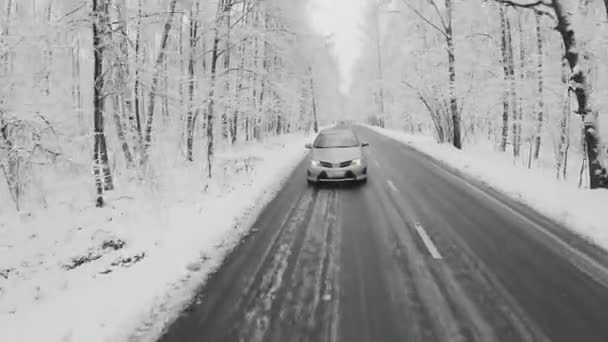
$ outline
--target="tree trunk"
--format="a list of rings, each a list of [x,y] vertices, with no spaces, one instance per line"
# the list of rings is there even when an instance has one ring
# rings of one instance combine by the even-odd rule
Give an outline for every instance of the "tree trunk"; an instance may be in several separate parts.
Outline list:
[[[198,38],[198,19],[199,4],[198,0],[190,11],[189,26],[189,44],[190,50],[188,64],[188,73],[189,77],[188,88],[188,104],[187,127],[187,161],[193,161],[193,147],[196,116],[197,111],[195,111],[194,104],[194,93],[196,80],[195,75],[196,53],[197,49],[196,49]]]
[[[74,45],[72,48],[72,99],[73,107],[78,119],[78,129],[81,130],[84,125],[83,124],[84,121],[82,107],[82,101],[80,81],[81,76],[80,57],[80,37],[76,37]]]
[[[505,153],[508,139],[509,119],[509,91],[507,85],[509,81],[510,74],[509,65],[509,59],[507,33],[507,25],[506,6],[500,3],[499,8],[500,19],[501,39],[501,51],[503,70],[503,75],[505,84],[503,96],[502,131],[500,148]]]
[[[104,205],[103,192],[113,189],[113,182],[111,173],[109,171],[109,165],[107,157],[107,148],[105,140],[103,119],[104,109],[104,72],[103,67],[105,31],[107,27],[108,7],[107,0],[92,0],[95,19],[93,23],[94,75],[94,101],[93,105],[94,109],[94,145],[93,168],[95,179],[97,194],[96,206],[101,207]]]
[[[586,152],[589,164],[590,189],[604,188],[607,186],[606,171],[601,158],[601,147],[598,123],[598,111],[589,108],[589,98],[591,89],[587,75],[584,68],[580,64],[580,53],[578,41],[570,20],[570,11],[566,9],[564,0],[553,0],[551,4],[555,12],[558,23],[556,28],[561,35],[564,42],[566,54],[566,58],[572,72],[570,79],[570,84],[577,100],[578,106],[577,113],[583,116],[584,124],[584,137],[586,148]]]
[[[141,121],[142,103],[142,92],[140,88],[140,68],[141,58],[140,54],[141,46],[141,39],[142,19],[141,21],[143,15],[142,10],[142,0],[138,0],[138,16],[136,36],[135,43],[135,70],[134,91],[135,101],[134,99],[135,124],[137,136],[137,143],[134,145],[141,148],[143,140],[142,133]]]
[[[43,53],[44,57],[43,85],[42,94],[47,97],[50,96],[51,80],[51,74],[53,67],[53,47],[49,37],[45,37],[45,47]],[[46,10],[46,25],[51,26],[52,24],[52,1],[50,1]]]
[[[540,14],[536,14],[536,31],[538,54],[537,66],[538,88],[537,96],[538,102],[537,106],[538,106],[535,144],[534,155],[534,159],[538,159],[540,154],[541,138],[543,122],[544,107],[543,92],[543,84],[544,80],[543,71],[543,37],[541,27],[541,19]]]
[[[512,139],[511,143],[513,147],[513,151],[514,155],[517,155],[516,138],[517,126],[516,126],[518,114],[518,108],[516,83],[515,68],[515,60],[513,44],[513,35],[511,25],[511,21],[508,12],[508,7],[505,11],[506,39],[507,49],[507,55],[509,78],[509,97],[512,121]]]
[[[376,18],[375,16],[376,24],[376,44],[377,62],[378,84],[378,98],[377,98],[379,109],[379,126],[385,128],[385,119],[384,87],[383,83],[384,83],[383,77],[382,62],[381,39],[380,27],[379,12],[379,7],[376,12]]]
[[[564,92],[562,107],[562,117],[560,123],[560,139],[558,147],[558,156],[556,168],[557,170],[557,178],[559,179],[562,174],[564,179],[566,179],[567,173],[567,166],[569,143],[570,110],[570,103],[568,82],[569,78],[568,63],[565,58],[562,61],[562,84]]]
[[[148,99],[148,111],[146,114],[146,119],[145,136],[143,149],[142,164],[146,163],[149,156],[149,150],[151,143],[152,128],[154,115],[156,95],[158,91],[162,67],[165,61],[166,55],[166,50],[169,36],[175,11],[176,3],[177,0],[171,0],[168,17],[165,23],[163,34],[162,36],[160,50],[157,57],[154,68],[154,73]]]
[[[317,112],[316,103],[316,99],[314,87],[314,83],[313,76],[312,68],[313,67],[309,66],[310,80],[311,103],[312,107],[312,109],[313,129],[316,134],[319,130],[318,125]]]
[[[163,82],[162,89],[163,87],[162,106],[162,114],[164,121],[168,120],[169,114],[169,92],[168,61],[166,57],[163,63]]]
[[[458,149],[462,149],[460,121],[460,114],[458,110],[458,106],[456,96],[456,82],[455,59],[455,49],[453,39],[452,16],[452,0],[445,0],[446,13],[447,17],[446,24],[446,37],[448,57],[449,75],[449,86],[450,102],[451,120],[452,118],[453,145]]]
[[[127,161],[128,166],[133,166],[133,158],[129,148],[130,143],[135,151],[139,150],[139,144],[140,140],[137,125],[137,119],[134,110],[134,94],[129,85],[132,80],[131,76],[129,52],[128,17],[126,0],[116,0],[115,5],[117,13],[117,24],[116,35],[118,39],[117,68],[116,67],[117,88],[116,90],[120,98],[120,105],[121,117],[126,119],[125,129],[126,133],[126,138],[123,143],[123,152]]]
[[[211,59],[209,89],[207,101],[208,106],[207,113],[207,151],[208,173],[208,178],[212,178],[213,159],[214,151],[214,117],[215,95],[217,64],[219,56],[218,50],[220,41],[219,32],[221,21],[223,4],[223,0],[218,4],[219,6],[216,23],[216,27],[214,31],[214,35]]]
[[[245,59],[246,47],[243,43],[240,48],[240,53],[241,57],[239,65],[239,70],[237,73],[236,82],[236,86],[235,91],[233,95],[234,102],[234,106],[231,127],[231,143],[233,144],[237,141],[238,133],[238,129],[239,105],[235,102],[240,98],[243,87],[244,70],[245,66]],[[243,7],[246,3],[245,1]]]
[[[517,113],[514,117],[513,128],[513,145],[514,157],[519,157],[521,146],[521,135],[523,115],[523,103],[524,101],[521,90],[517,100]],[[526,55],[525,38],[522,26],[522,17],[523,13],[518,13],[518,31],[520,40],[519,41],[519,54],[520,60],[519,69],[520,67],[519,73],[520,87],[524,86],[526,75],[526,61],[525,63]]]
[[[257,141],[262,139],[262,117],[268,109],[265,102],[267,97],[270,97],[265,93],[271,89],[267,89],[268,83],[268,78],[267,76],[269,72],[268,42],[269,20],[269,14],[267,9],[264,18],[264,27],[265,33],[264,38],[261,43],[262,47],[262,75],[260,78],[259,103],[258,101],[259,111],[257,111],[257,115],[255,124],[256,136]],[[258,42],[261,40],[257,40]]]
[[[127,128],[124,123],[124,118],[127,117],[128,105],[124,102],[125,98],[131,98],[124,93],[130,93],[128,86],[128,46],[124,43],[126,32],[126,18],[122,18],[125,14],[120,12],[126,10],[125,3],[114,2],[118,12],[116,23],[119,23],[115,31],[113,31],[112,22],[107,22],[108,38],[111,43],[108,46],[111,53],[108,59],[113,61],[112,66],[112,72],[111,85],[113,86],[112,93],[113,105],[112,116],[114,120],[118,140],[126,162],[127,167],[132,167],[133,159],[128,142],[128,138],[125,132]]]
[[[231,61],[231,50],[230,46],[231,22],[232,0],[223,0],[222,18],[221,20],[224,25],[225,32],[224,47],[224,70],[228,71],[230,69]],[[222,116],[222,135],[224,139],[228,140],[230,134],[229,121],[230,101],[225,101]],[[225,98],[230,97],[230,86],[231,88],[230,78],[227,73],[224,78],[224,88]]]

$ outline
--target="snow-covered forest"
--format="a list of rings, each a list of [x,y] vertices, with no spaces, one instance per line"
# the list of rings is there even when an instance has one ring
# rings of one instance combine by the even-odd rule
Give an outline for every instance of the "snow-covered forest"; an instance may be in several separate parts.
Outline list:
[[[592,188],[606,186],[604,152],[597,141],[608,138],[605,128],[608,90],[608,31],[606,2],[582,0],[513,1],[469,0],[465,1],[441,0],[374,1],[367,9],[364,57],[359,60],[354,73],[353,108],[359,108],[359,116],[379,125],[397,128],[412,132],[432,132],[438,140],[453,143],[456,147],[485,145],[512,155],[517,166],[552,168],[555,177],[572,179]],[[585,158],[590,158],[591,171]]]
[[[485,299],[503,295],[463,296],[451,274],[475,283],[486,261],[494,260],[504,279],[532,278],[511,292],[537,298],[545,300],[546,290],[565,268],[573,279],[553,292],[565,302],[546,299],[546,312],[568,313],[601,328],[601,309],[587,317],[585,304],[596,300],[600,287],[568,286],[578,279],[585,285],[597,278],[606,286],[607,268],[583,252],[587,243],[608,250],[605,205],[607,188],[608,91],[608,0],[17,0],[0,0],[0,330],[4,341],[154,341],[191,304],[199,304],[203,284],[222,271],[227,280],[214,286],[237,304],[249,332],[277,328],[269,316],[291,324],[292,308],[299,323],[330,322],[324,310],[335,316],[343,299],[359,301],[361,314],[370,314],[385,303],[396,305],[418,301],[394,295],[411,286],[422,288],[439,322],[458,311],[472,313],[468,300],[483,299],[483,308],[502,305]],[[357,123],[350,143],[327,147],[310,144],[318,131],[342,121]],[[343,166],[357,167],[371,181],[351,187],[318,187],[313,183],[361,180]],[[369,320],[379,331],[390,333],[383,325],[407,321],[396,316],[378,320],[357,318],[347,329]],[[482,310],[473,316],[454,320],[454,332],[462,322],[483,322]],[[589,331],[577,321],[563,319],[556,322]],[[222,310],[234,310],[221,297],[212,300]],[[315,165],[324,167],[317,177],[309,171]],[[376,312],[411,313],[387,307]],[[437,304],[445,288],[453,293]],[[301,319],[300,312],[310,311],[310,319]],[[236,326],[231,314],[220,316]],[[341,281],[362,283],[339,287]],[[509,273],[524,267],[528,273]]]
[[[176,169],[188,170],[190,186],[201,190],[221,165],[214,165],[215,154],[235,146],[286,133],[311,130],[318,125],[316,111],[332,112],[336,102],[339,76],[330,53],[330,41],[312,31],[306,16],[305,3],[294,1],[121,0],[1,0],[0,79],[0,210],[32,210],[66,204],[81,206],[94,201],[102,207],[105,193],[113,190],[124,193],[125,187],[172,187],[168,182],[186,175],[171,172]]]

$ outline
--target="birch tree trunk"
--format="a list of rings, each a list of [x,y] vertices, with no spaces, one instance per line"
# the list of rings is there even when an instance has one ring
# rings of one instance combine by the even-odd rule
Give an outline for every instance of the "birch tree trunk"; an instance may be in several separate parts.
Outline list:
[[[135,69],[134,92],[135,99],[134,101],[135,123],[137,134],[137,142],[135,146],[142,148],[143,140],[141,123],[142,101],[143,96],[140,87],[140,72],[141,50],[141,41],[142,19],[143,15],[142,10],[142,0],[138,0],[138,16],[136,33],[135,44]]]
[[[543,70],[543,37],[541,27],[541,19],[539,14],[536,14],[536,33],[538,54],[537,55],[537,75],[538,79],[537,98],[538,103],[537,104],[537,118],[536,133],[534,155],[534,159],[538,159],[540,154],[541,138],[543,123],[544,106],[543,93],[543,85],[544,81]]]
[[[524,101],[521,90],[518,94],[517,103],[517,113],[513,118],[513,147],[514,157],[519,157],[521,146],[521,135],[523,115],[523,103]],[[518,22],[519,44],[519,73],[520,87],[524,85],[526,74],[526,65],[525,61],[526,57],[525,38],[522,26],[522,17],[523,13],[518,13]]]
[[[231,29],[231,22],[232,0],[224,0],[224,5],[222,11],[222,22],[224,25],[224,55],[224,70],[230,70],[231,60],[231,43],[230,39]],[[231,130],[229,121],[230,101],[226,100],[224,104],[221,121],[222,121],[222,135],[224,139],[228,140]],[[224,77],[224,88],[225,98],[228,100],[231,92],[230,90],[231,84],[229,75],[227,73]]]
[[[207,139],[207,154],[208,174],[208,178],[212,178],[214,147],[214,123],[215,91],[217,75],[217,64],[219,56],[219,51],[218,51],[220,40],[219,31],[221,24],[223,14],[224,0],[221,0],[218,4],[218,9],[217,13],[216,26],[214,30],[214,34],[210,70],[210,75],[209,88],[207,100]]]
[[[198,20],[199,2],[198,0],[190,11],[189,20],[189,49],[190,47],[188,65],[188,103],[187,126],[187,161],[193,161],[193,149],[194,135],[197,112],[194,107],[194,92],[196,85],[195,71],[198,36]]]
[[[512,139],[511,143],[513,147],[513,153],[515,157],[519,154],[516,143],[517,126],[516,126],[518,114],[517,88],[515,72],[515,60],[513,44],[513,32],[511,26],[511,21],[509,17],[508,8],[505,8],[506,43],[506,47],[508,72],[510,105],[512,121]]]
[[[72,97],[73,109],[77,116],[79,129],[83,126],[83,120],[84,122],[82,107],[82,101],[80,79],[81,75],[80,58],[80,38],[77,36],[75,39],[74,45],[72,48],[72,90]]]
[[[453,39],[453,31],[452,16],[453,18],[452,0],[445,0],[446,14],[446,37],[448,58],[449,80],[450,106],[450,110],[452,118],[453,145],[458,149],[462,149],[460,121],[460,114],[458,109],[458,105],[456,97],[456,82],[455,59],[455,49]]]
[[[499,8],[500,21],[501,39],[501,51],[503,70],[503,77],[505,85],[504,89],[503,100],[502,129],[500,148],[505,153],[508,139],[509,121],[509,95],[510,93],[507,86],[510,77],[507,32],[507,25],[506,6],[500,3]]]
[[[51,92],[51,74],[53,66],[53,43],[51,42],[49,37],[45,37],[45,46],[43,54],[44,56],[43,87],[42,92],[44,96],[50,96]],[[49,28],[52,24],[52,9],[53,2],[50,0],[46,9],[46,24]]]
[[[118,22],[117,32],[119,36],[119,59],[118,70],[119,76],[118,80],[119,84],[119,91],[123,104],[123,116],[128,118],[129,130],[131,143],[136,140],[137,124],[134,109],[133,91],[129,88],[129,84],[131,81],[131,72],[129,66],[129,37],[128,32],[127,9],[126,0],[116,0],[115,4],[118,16],[117,24]]]
[[[314,82],[312,68],[313,67],[309,66],[310,80],[311,103],[312,107],[312,109],[313,129],[315,133],[318,133],[319,129],[318,127],[317,110],[315,92],[314,86]]]
[[[239,69],[237,72],[236,81],[236,85],[233,96],[233,101],[235,104],[243,89],[245,61],[246,45],[242,44],[239,49],[241,57],[239,64]],[[237,140],[239,130],[238,129],[238,125],[239,111],[238,106],[234,105],[233,114],[231,121],[231,143],[234,144]],[[245,6],[246,2],[242,5]]]
[[[378,94],[377,98],[379,109],[379,126],[385,128],[385,112],[384,85],[382,65],[381,36],[380,28],[379,7],[376,10],[375,24],[376,32],[376,38],[375,36],[376,44],[376,59],[377,63],[378,83]]]
[[[128,142],[127,127],[124,122],[124,118],[128,118],[132,116],[130,99],[131,97],[128,85],[129,70],[127,34],[126,9],[125,0],[117,0],[114,4],[117,11],[116,30],[112,30],[112,24],[108,22],[108,29],[111,34],[111,39],[112,43],[110,47],[113,53],[114,61],[112,82],[114,87],[112,97],[114,102],[113,117],[115,123],[117,135],[126,163],[127,167],[131,167],[133,163],[133,159],[130,147]]]
[[[558,147],[558,158],[556,167],[557,173],[557,178],[559,179],[561,175],[565,180],[567,176],[567,168],[569,144],[570,111],[571,113],[570,102],[570,91],[568,85],[569,76],[568,63],[565,57],[562,61],[562,82],[564,93],[562,107],[562,117],[560,121],[560,139]]]
[[[589,164],[590,189],[605,188],[607,185],[606,169],[602,159],[601,146],[598,123],[598,111],[590,108],[589,101],[591,95],[591,88],[589,83],[588,76],[580,62],[580,52],[578,38],[573,28],[570,16],[572,12],[566,8],[566,2],[563,0],[553,0],[551,4],[555,12],[558,23],[556,28],[562,37],[565,46],[566,58],[572,72],[570,78],[570,86],[574,93],[577,100],[578,106],[577,113],[583,116],[584,126],[584,137],[586,148],[586,152]]]
[[[105,139],[103,118],[104,112],[104,72],[103,68],[104,60],[104,31],[107,27],[108,7],[107,0],[92,0],[92,7],[95,18],[93,22],[94,76],[94,145],[93,168],[95,179],[97,195],[96,206],[101,207],[104,205],[103,192],[113,189],[113,182],[109,167],[107,156],[107,148]]]

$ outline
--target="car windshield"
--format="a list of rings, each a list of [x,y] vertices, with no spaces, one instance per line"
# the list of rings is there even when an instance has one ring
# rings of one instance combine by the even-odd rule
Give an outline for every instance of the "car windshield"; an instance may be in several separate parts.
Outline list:
[[[314,148],[342,148],[355,147],[359,146],[359,142],[356,137],[352,134],[344,133],[321,133],[317,138],[314,144]]]

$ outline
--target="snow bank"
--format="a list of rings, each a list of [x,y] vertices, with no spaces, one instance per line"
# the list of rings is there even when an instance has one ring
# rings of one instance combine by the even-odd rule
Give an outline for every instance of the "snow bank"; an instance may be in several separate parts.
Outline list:
[[[107,199],[108,207],[101,209],[90,207],[75,210],[73,206],[0,219],[0,328],[2,340],[14,342],[27,341],[88,341],[154,340],[167,322],[176,316],[208,274],[220,264],[224,255],[246,234],[257,214],[273,197],[306,151],[303,146],[309,137],[293,135],[270,139],[263,143],[249,144],[216,156],[216,175],[211,183],[203,183],[202,170],[182,168],[158,178],[169,179],[152,191],[139,190],[135,187]]]
[[[448,144],[440,144],[428,136],[413,135],[398,131],[369,126],[373,130],[408,145],[482,181],[491,187],[510,196],[535,209],[546,216],[554,219],[581,236],[601,247],[608,250],[608,231],[605,226],[608,221],[608,213],[605,208],[608,201],[608,191],[604,190],[591,191],[587,189],[579,189],[577,185],[571,182],[557,181],[555,174],[555,170],[547,164],[544,168],[534,168],[530,169],[516,165],[509,153],[500,153],[481,146],[465,146],[464,150],[458,150]]]

